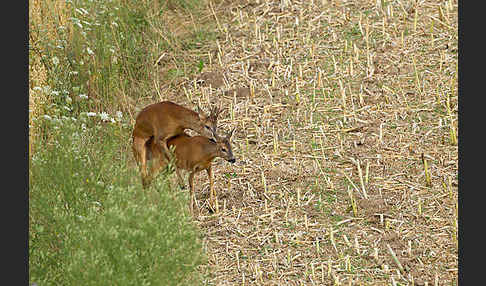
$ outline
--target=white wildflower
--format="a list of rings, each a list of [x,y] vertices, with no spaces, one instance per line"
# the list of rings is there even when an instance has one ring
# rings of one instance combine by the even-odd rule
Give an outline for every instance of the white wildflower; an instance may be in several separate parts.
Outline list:
[[[59,59],[58,58],[54,56],[52,59],[53,64],[56,66],[59,64]]]
[[[66,102],[71,103],[72,101],[71,97],[70,96],[66,96]]]
[[[97,115],[97,113],[95,112],[88,112],[85,114],[89,117],[93,117]]]
[[[87,47],[86,50],[89,55],[93,55],[95,53],[89,48],[91,47]]]
[[[106,121],[110,120],[109,119],[109,117],[107,113],[106,112],[102,112],[100,115],[101,120]]]
[[[83,15],[85,14],[83,10],[85,9],[81,8],[76,8],[75,11],[80,14]]]
[[[43,117],[48,120],[52,120],[52,118],[48,115],[44,115]]]
[[[79,94],[79,98],[84,99],[88,99],[88,96],[85,94]]]
[[[55,95],[56,96],[60,95],[59,94],[59,91],[54,90],[50,92],[52,93],[51,94]]]
[[[117,111],[116,114],[117,118],[121,120],[123,116],[123,115],[121,111]]]

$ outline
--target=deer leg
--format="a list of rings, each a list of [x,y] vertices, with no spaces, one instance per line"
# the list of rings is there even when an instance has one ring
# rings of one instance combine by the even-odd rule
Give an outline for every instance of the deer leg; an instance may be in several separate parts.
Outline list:
[[[214,203],[215,195],[214,187],[214,183],[213,178],[211,164],[206,170],[207,172],[210,184],[210,200],[213,204]]]
[[[148,177],[146,162],[147,163],[146,153],[146,149],[145,144],[148,139],[148,138],[135,137],[133,138],[132,149],[136,161],[139,166],[142,180],[142,184],[144,188],[147,188],[150,183],[150,179]]]
[[[185,186],[184,181],[182,177],[181,172],[179,168],[176,168],[176,172],[179,182],[179,186],[180,184],[181,189],[185,189]]]
[[[158,145],[152,144],[151,146],[151,150],[146,151],[152,153],[153,160],[150,172],[151,174],[151,179],[155,178],[158,173],[159,173],[161,169],[167,165],[167,163]]]
[[[164,155],[164,159],[166,159],[169,163],[172,158],[173,157],[167,145],[167,143],[168,139],[172,136],[168,136],[156,135],[158,136],[154,136],[154,142],[160,149],[158,150],[161,150],[163,155]]]
[[[153,161],[153,166],[151,170],[151,175],[153,178],[160,172],[161,168],[166,166],[170,161],[170,152],[167,146],[167,138],[163,138],[160,136],[154,136],[154,140],[152,146],[152,152],[154,163]]]
[[[189,176],[189,182],[191,193],[190,210],[191,214],[195,215],[194,214],[194,210],[195,198],[195,193],[193,181],[195,173],[196,172],[191,172]]]

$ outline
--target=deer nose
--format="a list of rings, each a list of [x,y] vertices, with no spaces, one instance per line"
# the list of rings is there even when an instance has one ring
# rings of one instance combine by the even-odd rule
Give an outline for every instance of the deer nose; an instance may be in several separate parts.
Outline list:
[[[228,160],[228,162],[233,163],[235,163],[236,159],[235,158],[231,158],[233,159]]]

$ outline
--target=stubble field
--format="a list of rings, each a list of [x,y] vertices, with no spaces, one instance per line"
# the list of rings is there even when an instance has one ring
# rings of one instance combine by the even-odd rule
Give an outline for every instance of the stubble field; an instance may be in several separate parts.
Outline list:
[[[233,147],[238,160],[233,166],[222,160],[216,162],[215,173],[219,212],[210,214],[208,206],[208,183],[204,173],[197,177],[199,207],[201,213],[196,222],[204,234],[204,244],[209,260],[210,284],[219,285],[413,285],[457,285],[457,161],[457,3],[453,1],[288,1],[281,0],[214,4],[210,7],[221,35],[207,54],[207,63],[200,76],[180,83],[178,91],[170,99],[181,102],[181,93],[190,101],[198,101],[202,104],[222,104],[226,110],[220,117],[220,132],[237,126]]]

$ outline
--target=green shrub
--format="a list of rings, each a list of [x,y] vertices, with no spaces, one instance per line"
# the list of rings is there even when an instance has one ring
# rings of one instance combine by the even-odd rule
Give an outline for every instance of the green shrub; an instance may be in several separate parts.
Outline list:
[[[128,153],[119,151],[129,130],[121,131],[121,136],[113,136],[120,123],[101,124],[92,118],[76,121],[69,120],[46,123],[57,125],[57,141],[53,140],[33,157],[30,168],[29,213],[29,263],[30,281],[43,285],[179,285],[200,279],[195,268],[204,261],[200,241],[187,213],[187,194],[180,192],[172,193],[164,177],[160,177],[150,189],[142,190],[136,169],[127,166]]]

